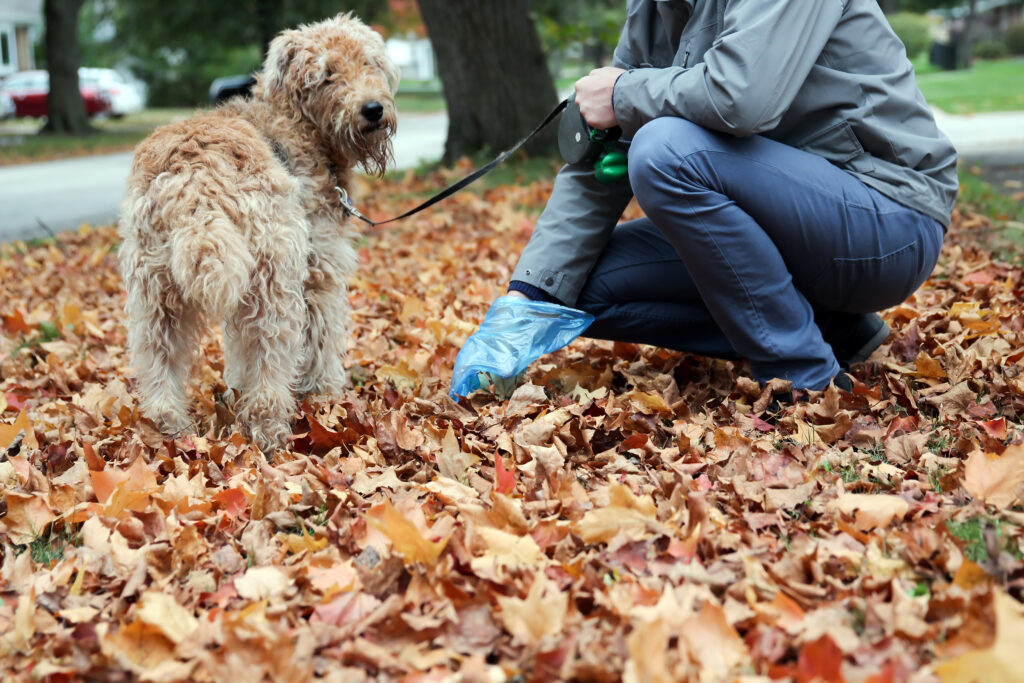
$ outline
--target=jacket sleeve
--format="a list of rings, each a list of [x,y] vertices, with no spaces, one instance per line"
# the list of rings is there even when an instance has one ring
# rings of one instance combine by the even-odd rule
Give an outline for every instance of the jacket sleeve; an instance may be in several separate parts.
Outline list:
[[[532,236],[521,256],[511,279],[525,282],[544,291],[567,306],[574,306],[587,277],[604,249],[615,226],[632,197],[628,179],[608,184],[596,180],[592,166],[583,164],[565,165],[556,177],[551,195],[535,226]]]
[[[615,84],[613,102],[617,119],[627,135],[631,136],[646,122],[661,116],[679,116],[709,129],[744,137],[773,129],[790,106],[841,18],[846,0],[733,0],[728,5],[717,38],[704,56],[704,62],[693,67],[635,68],[620,75]]]

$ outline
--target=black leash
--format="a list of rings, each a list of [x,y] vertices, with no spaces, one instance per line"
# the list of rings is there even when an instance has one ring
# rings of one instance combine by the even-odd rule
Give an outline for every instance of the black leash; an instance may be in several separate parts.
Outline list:
[[[379,226],[406,218],[423,210],[444,199],[467,186],[490,171],[503,162],[554,120],[568,104],[568,98],[559,103],[532,132],[486,165],[475,171],[461,180],[451,185],[416,207],[398,216],[382,221],[374,221],[369,219],[356,209],[344,189],[340,187],[335,187],[347,212],[373,227]]]

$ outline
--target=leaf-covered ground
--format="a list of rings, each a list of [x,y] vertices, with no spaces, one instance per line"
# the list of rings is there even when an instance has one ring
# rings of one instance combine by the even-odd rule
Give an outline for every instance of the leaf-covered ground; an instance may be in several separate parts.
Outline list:
[[[0,660],[5,678],[41,680],[257,681],[348,680],[907,681],[1020,681],[1019,649],[1024,640],[1022,539],[1024,478],[1023,271],[992,260],[972,239],[987,219],[957,214],[939,266],[922,291],[885,314],[895,333],[855,374],[860,381],[851,395],[831,390],[773,416],[763,410],[770,399],[741,365],[647,347],[582,340],[536,363],[510,399],[481,393],[455,404],[446,396],[454,355],[502,289],[551,183],[543,182],[460,194],[413,219],[364,235],[352,291],[351,389],[333,401],[308,401],[296,417],[292,447],[268,462],[234,430],[216,334],[209,337],[191,390],[198,435],[166,441],[138,414],[124,346],[123,294],[116,268],[116,233],[110,228],[84,229],[45,246],[1,246],[0,429]],[[409,178],[366,186],[362,208],[378,216],[393,215],[449,177]]]

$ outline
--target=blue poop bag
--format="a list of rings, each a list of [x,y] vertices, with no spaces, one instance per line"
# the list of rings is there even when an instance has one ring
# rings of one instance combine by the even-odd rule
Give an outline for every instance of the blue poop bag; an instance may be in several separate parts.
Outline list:
[[[556,304],[536,301],[506,295],[494,300],[479,329],[469,337],[457,355],[454,366],[450,395],[454,400],[486,386],[487,376],[480,377],[482,373],[501,378],[512,378],[525,370],[530,364],[541,356],[564,347],[581,334],[593,322],[594,317],[588,313]]]

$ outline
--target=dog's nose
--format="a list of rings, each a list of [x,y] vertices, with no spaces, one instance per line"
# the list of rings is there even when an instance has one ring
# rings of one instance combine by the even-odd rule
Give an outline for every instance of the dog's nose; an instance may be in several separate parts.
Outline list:
[[[364,105],[361,110],[362,116],[371,122],[377,122],[383,117],[384,109],[383,105],[379,102],[373,101]]]

